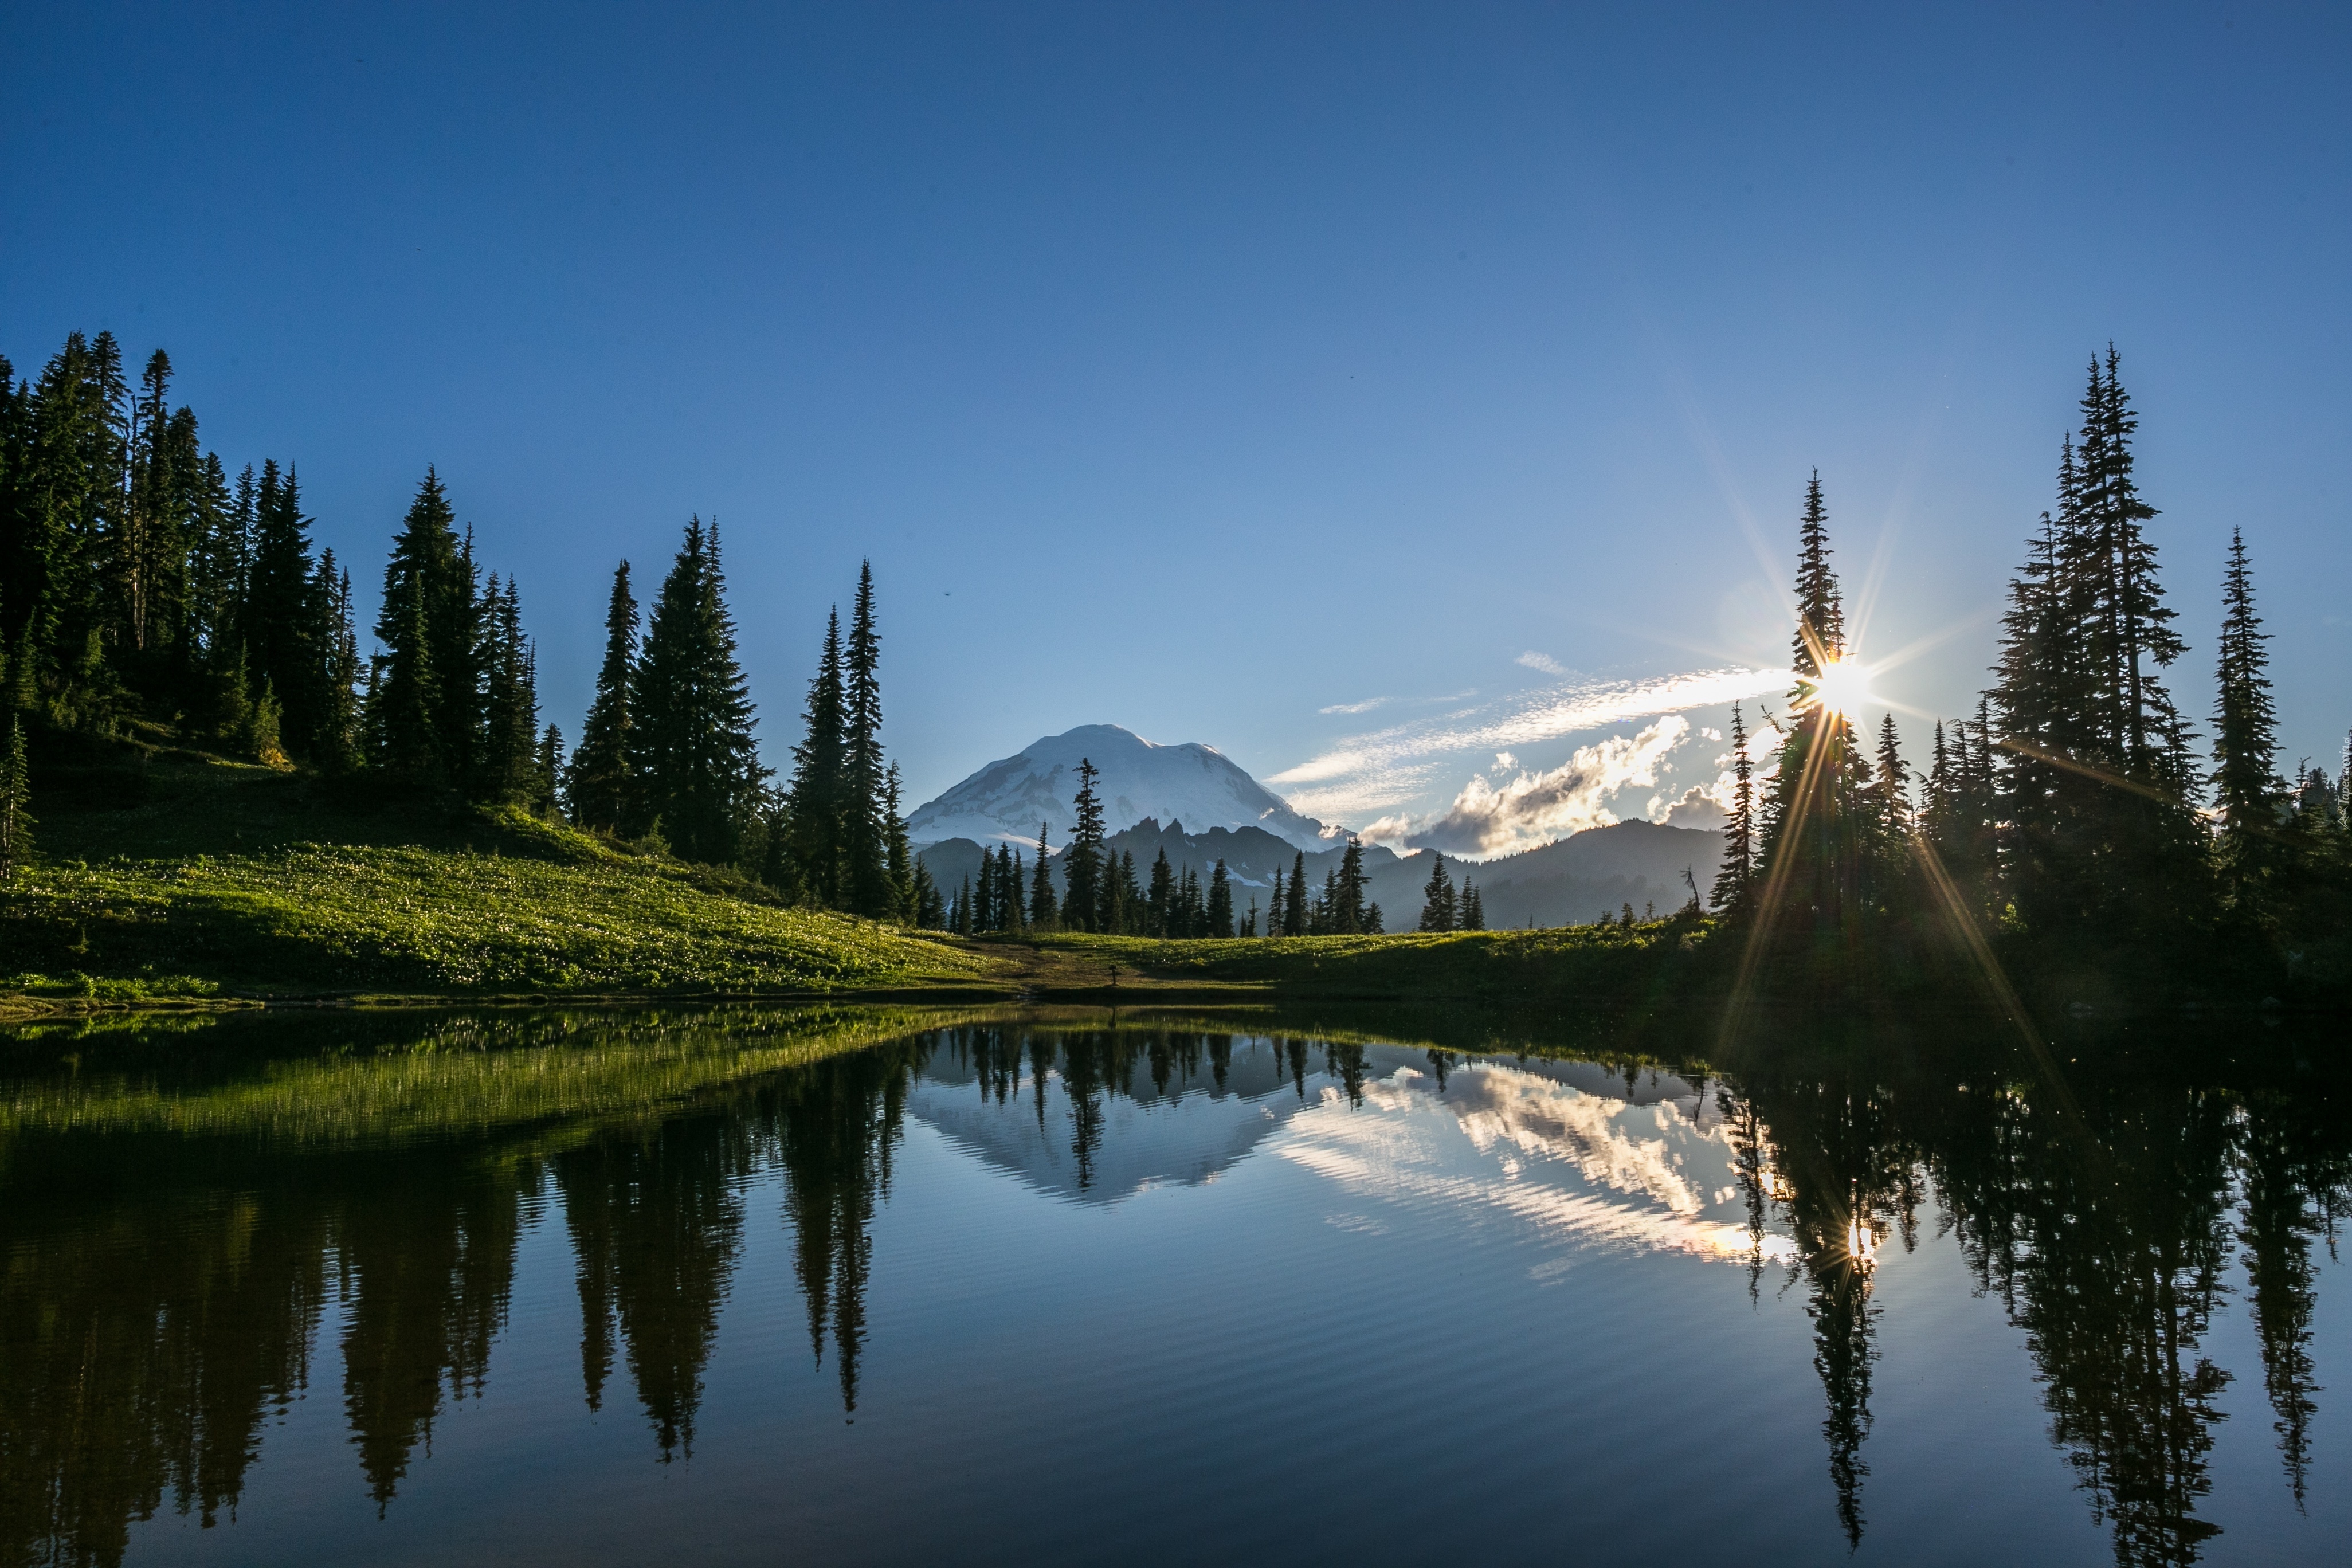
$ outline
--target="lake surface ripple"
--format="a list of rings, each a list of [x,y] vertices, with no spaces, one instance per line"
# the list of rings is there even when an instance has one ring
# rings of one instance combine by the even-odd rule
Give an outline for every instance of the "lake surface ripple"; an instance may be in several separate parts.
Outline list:
[[[1264,1562],[2038,1563],[2344,1562],[2352,1447],[2340,1397],[2352,1334],[2338,1237],[2352,1204],[2352,1132],[2332,1040],[2277,1046],[2261,1070],[2198,1068],[2197,1046],[2028,1058],[1967,1037],[1862,1071],[1853,1052],[1751,1053],[1722,1073],[1660,1054],[1477,1054],[1213,1018],[998,1017],[838,1010],[233,1017],[25,1030],[0,1045],[0,1563]]]

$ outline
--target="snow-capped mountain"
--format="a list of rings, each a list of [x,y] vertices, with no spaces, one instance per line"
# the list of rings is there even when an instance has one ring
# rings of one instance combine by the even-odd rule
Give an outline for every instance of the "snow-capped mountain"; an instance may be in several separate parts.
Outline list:
[[[1333,841],[1321,823],[1299,815],[1214,748],[1197,743],[1158,745],[1116,725],[1088,725],[1039,740],[1014,756],[992,763],[915,811],[908,819],[909,838],[917,847],[961,837],[987,846],[1002,840],[1034,841],[1041,822],[1049,825],[1055,847],[1065,841],[1075,822],[1072,805],[1080,759],[1089,759],[1101,774],[1097,786],[1104,804],[1107,831],[1116,833],[1150,816],[1196,832],[1213,827],[1257,826],[1308,851],[1328,847]]]

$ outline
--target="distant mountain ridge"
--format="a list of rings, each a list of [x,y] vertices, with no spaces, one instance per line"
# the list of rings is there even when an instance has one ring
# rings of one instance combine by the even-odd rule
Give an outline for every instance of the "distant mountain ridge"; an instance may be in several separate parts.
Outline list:
[[[1034,844],[1042,821],[1058,845],[1073,828],[1077,765],[1085,758],[1101,772],[1097,785],[1108,831],[1116,833],[1146,820],[1182,823],[1195,830],[1255,828],[1297,848],[1321,850],[1337,842],[1337,830],[1302,816],[1214,748],[1197,743],[1157,745],[1117,725],[1097,724],[1043,738],[1012,757],[992,761],[908,816],[909,840],[919,847],[961,837],[992,846],[1004,840]]]
[[[1479,864],[1449,861],[1457,889],[1465,875],[1479,886],[1489,928],[1580,924],[1630,903],[1638,914],[1652,904],[1663,914],[1688,900],[1685,868],[1703,893],[1711,886],[1725,850],[1720,831],[1671,827],[1635,819],[1585,831],[1538,848]],[[1261,910],[1276,868],[1290,873],[1300,849],[1254,826],[1192,833],[1181,823],[1147,819],[1106,839],[1110,853],[1133,853],[1141,881],[1160,852],[1180,873],[1188,865],[1205,878],[1220,858],[1235,881],[1237,912],[1245,911],[1255,897]],[[1384,845],[1364,847],[1369,898],[1381,905],[1388,931],[1411,931],[1417,924],[1430,868],[1430,851],[1399,855]],[[944,892],[951,898],[979,866],[982,844],[961,837],[929,846],[919,853]],[[1336,869],[1343,849],[1338,845],[1305,854],[1309,888],[1318,890],[1326,872]],[[1048,862],[1059,888],[1058,857]]]

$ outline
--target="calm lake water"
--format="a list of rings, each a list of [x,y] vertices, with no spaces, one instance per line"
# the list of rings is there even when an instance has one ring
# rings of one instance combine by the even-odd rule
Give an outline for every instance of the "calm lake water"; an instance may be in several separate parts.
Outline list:
[[[2308,1047],[2280,1043],[2260,1070],[2182,1068],[2183,1047],[2029,1058],[1958,1028],[1929,1048],[1764,1054],[1727,1078],[1632,1055],[1473,1055],[1224,1019],[994,1019],[843,1012],[269,1017],[18,1035],[0,1059],[0,1563],[880,1563],[952,1562],[2343,1563],[2352,1552],[2352,1291],[2336,1251],[2352,1194],[2352,1119]]]

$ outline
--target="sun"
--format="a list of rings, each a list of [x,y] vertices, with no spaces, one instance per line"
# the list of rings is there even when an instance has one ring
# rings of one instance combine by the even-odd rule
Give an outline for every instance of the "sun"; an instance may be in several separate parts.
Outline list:
[[[1858,662],[1849,658],[1827,662],[1818,677],[1806,681],[1813,704],[1836,713],[1851,715],[1874,700],[1869,689],[1869,669]]]

